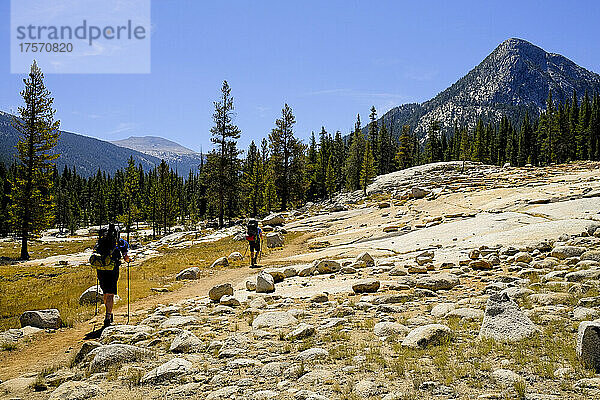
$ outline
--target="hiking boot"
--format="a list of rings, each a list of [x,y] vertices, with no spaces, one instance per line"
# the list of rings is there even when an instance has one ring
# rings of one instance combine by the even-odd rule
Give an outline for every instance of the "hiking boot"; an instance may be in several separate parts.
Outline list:
[[[113,314],[111,313],[112,314],[107,314],[105,317],[103,326],[106,328],[106,327],[110,326],[113,322]]]

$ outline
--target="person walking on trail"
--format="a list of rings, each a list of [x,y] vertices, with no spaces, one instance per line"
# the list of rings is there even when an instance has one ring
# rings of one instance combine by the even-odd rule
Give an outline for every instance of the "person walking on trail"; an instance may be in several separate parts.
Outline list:
[[[113,313],[114,297],[117,293],[117,285],[119,277],[119,268],[122,258],[127,262],[131,261],[127,253],[129,248],[128,242],[120,237],[120,233],[115,224],[109,224],[109,227],[105,234],[101,234],[101,238],[95,248],[100,254],[105,253],[110,255],[111,260],[114,265],[113,269],[97,269],[97,275],[100,287],[103,293],[103,298],[106,312],[104,322],[104,327],[109,326],[114,321]]]
[[[254,219],[250,219],[247,226],[247,234],[246,239],[249,243],[251,263],[251,267],[256,266],[257,259],[260,252],[261,241],[262,235],[262,230],[258,225],[258,221]]]

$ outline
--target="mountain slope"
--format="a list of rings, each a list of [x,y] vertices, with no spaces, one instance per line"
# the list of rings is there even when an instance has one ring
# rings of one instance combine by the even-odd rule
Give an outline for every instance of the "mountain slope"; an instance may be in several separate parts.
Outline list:
[[[552,90],[554,100],[562,102],[576,92],[579,99],[586,93],[600,92],[600,75],[587,70],[561,55],[548,52],[524,40],[511,38],[501,44],[477,66],[451,86],[430,100],[418,105],[411,105],[411,113],[406,114],[406,105],[397,107],[387,112],[382,118],[386,124],[392,124],[395,135],[400,133],[402,125],[409,124],[420,136],[424,135],[430,123],[438,120],[446,131],[456,123],[472,126],[478,117],[488,121],[496,121],[505,114],[514,119],[528,110],[536,114],[545,107],[549,91]]]
[[[84,176],[90,176],[96,173],[98,169],[113,174],[116,170],[126,167],[128,158],[132,155],[137,165],[141,163],[144,169],[149,169],[161,162],[159,158],[133,150],[120,147],[108,142],[73,133],[61,131],[61,135],[55,151],[61,155],[56,162],[59,169],[63,169],[65,165],[71,167],[75,166],[80,174]],[[0,161],[8,163],[14,161],[19,133],[12,126],[12,115],[0,111]]]
[[[141,152],[164,160],[173,168],[177,169],[180,175],[186,175],[191,171],[195,171],[200,163],[202,158],[201,154],[170,140],[160,137],[153,136],[133,137],[128,138],[111,142],[116,145]]]

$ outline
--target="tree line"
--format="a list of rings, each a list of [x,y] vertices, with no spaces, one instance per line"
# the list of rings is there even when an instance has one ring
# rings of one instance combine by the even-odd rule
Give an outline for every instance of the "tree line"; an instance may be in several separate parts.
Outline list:
[[[26,239],[49,226],[72,232],[81,227],[119,221],[128,228],[142,221],[148,223],[157,235],[166,233],[176,224],[194,225],[201,220],[209,220],[215,228],[241,217],[259,217],[277,211],[298,207],[308,202],[329,198],[341,191],[365,190],[376,176],[424,163],[457,160],[469,160],[492,164],[539,165],[587,159],[600,160],[600,96],[584,94],[580,102],[575,92],[570,101],[555,105],[550,92],[546,109],[537,116],[526,115],[515,125],[504,116],[497,122],[488,123],[478,120],[473,127],[455,125],[451,132],[443,132],[440,123],[432,122],[423,141],[408,125],[399,132],[377,119],[377,111],[372,106],[365,136],[359,114],[353,130],[349,135],[327,132],[324,127],[316,134],[312,133],[307,145],[295,136],[294,127],[296,120],[291,107],[285,103],[270,133],[259,142],[252,141],[244,152],[237,147],[242,131],[234,124],[234,99],[227,81],[223,82],[219,100],[214,102],[213,127],[211,131],[212,150],[203,157],[197,171],[191,171],[187,177],[180,176],[164,161],[147,172],[131,158],[125,168],[111,175],[99,170],[94,176],[84,177],[78,174],[75,167],[57,171],[51,149],[58,139],[58,122],[53,120],[52,99],[43,85],[43,75],[34,63],[23,94],[25,104],[14,124],[22,134],[18,147],[18,162],[10,166],[0,165],[0,184],[3,188],[0,204],[0,235],[14,234]]]

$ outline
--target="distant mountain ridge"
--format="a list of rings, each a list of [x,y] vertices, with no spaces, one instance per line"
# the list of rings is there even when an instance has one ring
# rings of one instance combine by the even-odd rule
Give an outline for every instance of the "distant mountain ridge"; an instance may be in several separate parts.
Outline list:
[[[479,117],[487,121],[498,121],[504,114],[513,120],[526,111],[536,114],[546,107],[546,100],[551,89],[555,102],[562,102],[571,97],[574,90],[579,98],[583,97],[586,91],[590,94],[600,90],[600,75],[579,66],[564,56],[546,51],[522,39],[512,38],[502,43],[478,65],[452,85],[430,100],[420,104],[409,104],[398,106],[385,113],[379,120],[391,125],[396,136],[400,133],[403,125],[409,125],[420,137],[424,136],[430,123],[434,121],[440,122],[444,130],[450,130],[454,124],[472,126]]]
[[[160,137],[150,136],[137,137],[133,136],[129,138],[110,142],[116,145],[138,151],[164,160],[171,165],[172,168],[176,168],[180,174],[186,175],[191,171],[195,171],[202,160],[202,155],[173,141]]]
[[[132,155],[137,165],[140,164],[147,170],[161,163],[159,158],[137,151],[120,147],[108,142],[82,135],[69,132],[61,131],[61,135],[55,150],[61,156],[56,160],[57,167],[61,170],[66,166],[76,168],[79,174],[86,176],[90,176],[96,173],[99,169],[111,174],[127,166],[127,161]],[[13,115],[0,111],[0,161],[11,163],[15,161],[16,147],[20,133],[12,126]]]

